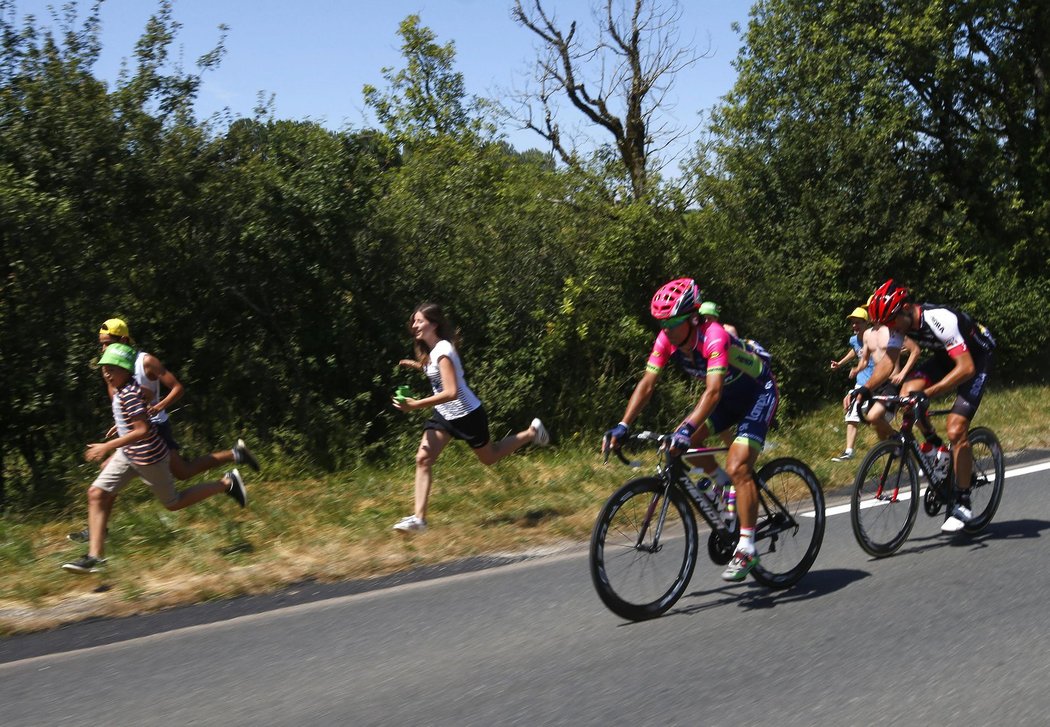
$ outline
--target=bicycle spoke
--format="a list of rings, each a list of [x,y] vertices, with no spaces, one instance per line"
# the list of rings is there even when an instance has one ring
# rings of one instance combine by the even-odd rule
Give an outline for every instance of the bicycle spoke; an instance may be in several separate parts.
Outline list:
[[[972,518],[965,528],[968,533],[976,533],[988,525],[997,509],[1001,498],[1005,474],[1002,449],[992,430],[980,426],[969,433],[973,465],[970,490]]]
[[[851,500],[851,521],[856,539],[863,549],[878,558],[893,553],[902,545],[913,527],[918,505],[918,475],[913,461],[899,442],[888,441],[878,444],[865,458],[857,474]]]
[[[759,516],[756,525],[755,544],[760,562],[752,572],[757,581],[772,588],[785,588],[797,582],[808,570],[816,556],[823,538],[824,524],[824,512],[823,495],[815,476],[802,462],[785,457],[769,463],[758,472],[757,479],[763,484],[759,489]]]
[[[591,544],[591,572],[596,589],[605,604],[616,613],[626,618],[638,620],[659,615],[672,605],[683,593],[696,562],[697,546],[696,524],[688,504],[677,489],[667,490],[660,478],[643,478],[627,484],[611,497],[596,522]]]

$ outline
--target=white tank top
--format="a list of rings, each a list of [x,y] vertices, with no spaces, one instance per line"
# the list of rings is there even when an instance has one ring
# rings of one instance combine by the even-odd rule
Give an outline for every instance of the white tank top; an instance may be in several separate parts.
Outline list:
[[[160,402],[160,384],[159,380],[151,380],[147,375],[144,365],[144,360],[147,354],[145,351],[140,351],[137,355],[135,363],[135,372],[134,376],[135,380],[143,390],[149,393],[151,397],[149,401],[151,406]],[[159,413],[150,417],[151,421],[156,422],[164,422],[168,420],[168,415],[166,410],[161,410]]]

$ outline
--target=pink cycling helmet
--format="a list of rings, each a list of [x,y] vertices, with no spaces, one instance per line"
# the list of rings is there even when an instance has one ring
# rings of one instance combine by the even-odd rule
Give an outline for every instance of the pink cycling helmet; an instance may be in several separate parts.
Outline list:
[[[701,300],[700,291],[694,279],[688,278],[680,278],[667,283],[656,292],[651,301],[651,315],[658,320],[666,320],[691,314],[700,306]]]

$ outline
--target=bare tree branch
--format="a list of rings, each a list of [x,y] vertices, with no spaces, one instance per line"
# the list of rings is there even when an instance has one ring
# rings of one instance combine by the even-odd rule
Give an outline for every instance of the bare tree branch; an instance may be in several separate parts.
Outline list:
[[[681,133],[657,119],[676,75],[699,59],[692,47],[680,47],[675,26],[682,15],[677,0],[603,0],[602,13],[595,13],[597,39],[589,44],[580,39],[576,20],[569,23],[567,32],[563,31],[556,18],[545,9],[541,0],[514,0],[512,19],[541,39],[544,55],[536,63],[536,77],[540,90],[523,99],[524,127],[538,132],[566,164],[578,159],[574,150],[567,148],[557,121],[556,96],[564,97],[588,122],[609,134],[631,182],[633,198],[640,199],[648,192],[649,159],[654,149],[665,148]],[[536,124],[533,102],[542,108],[543,125]]]

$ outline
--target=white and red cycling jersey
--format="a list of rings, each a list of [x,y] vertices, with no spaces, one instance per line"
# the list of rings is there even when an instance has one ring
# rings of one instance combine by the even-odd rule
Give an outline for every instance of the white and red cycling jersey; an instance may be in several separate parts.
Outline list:
[[[918,318],[918,327],[912,328],[905,332],[893,331],[890,336],[886,347],[900,349],[903,345],[905,336],[912,338],[922,347],[936,351],[943,351],[954,358],[968,351],[978,356],[984,353],[990,353],[995,347],[995,341],[988,329],[975,321],[968,315],[951,307],[932,303],[926,303],[915,306]]]

